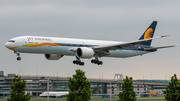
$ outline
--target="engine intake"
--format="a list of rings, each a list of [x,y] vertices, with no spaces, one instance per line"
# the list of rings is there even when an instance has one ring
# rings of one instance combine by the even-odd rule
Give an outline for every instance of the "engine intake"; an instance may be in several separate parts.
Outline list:
[[[78,48],[77,51],[77,56],[80,58],[92,58],[94,55],[94,50],[92,48],[82,47],[80,48]]]
[[[45,54],[46,59],[51,60],[59,60],[62,56],[63,58],[63,55],[57,54]]]

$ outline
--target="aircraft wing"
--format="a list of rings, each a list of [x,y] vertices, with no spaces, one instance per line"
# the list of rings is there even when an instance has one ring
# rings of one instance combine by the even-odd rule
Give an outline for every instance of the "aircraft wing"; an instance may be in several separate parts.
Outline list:
[[[135,46],[135,45],[143,43],[145,41],[151,40],[159,38],[165,37],[168,35],[163,35],[165,36],[161,36],[153,38],[145,39],[134,41],[122,43],[109,45],[97,46],[93,47],[93,49],[95,52],[102,51],[109,52],[107,51],[113,50],[120,49],[131,46]]]

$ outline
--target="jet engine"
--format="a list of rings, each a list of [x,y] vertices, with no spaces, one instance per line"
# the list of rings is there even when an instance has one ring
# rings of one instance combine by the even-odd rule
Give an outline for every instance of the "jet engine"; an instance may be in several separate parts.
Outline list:
[[[45,54],[46,59],[51,60],[59,60],[62,56],[63,58],[63,55],[57,54]]]
[[[78,48],[77,51],[77,56],[80,58],[92,58],[93,57],[95,53],[93,49],[92,48],[82,47],[80,48]]]

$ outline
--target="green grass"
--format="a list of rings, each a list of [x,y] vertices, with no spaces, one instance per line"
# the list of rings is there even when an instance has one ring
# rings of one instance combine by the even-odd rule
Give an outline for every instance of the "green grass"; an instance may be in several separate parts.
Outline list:
[[[136,101],[166,101],[163,99],[139,99]]]
[[[153,99],[149,97],[149,99],[146,98],[142,99],[144,98],[141,99],[136,100],[138,101],[166,101],[163,99],[158,99],[158,97],[156,98],[155,96]],[[92,98],[91,101],[110,101],[110,99],[111,98]],[[66,101],[66,99],[64,98],[50,98],[49,101]],[[29,101],[47,101],[47,99],[45,98],[33,98]],[[112,98],[112,100],[111,101],[117,101],[117,98]],[[5,99],[0,99],[0,101],[8,101]]]

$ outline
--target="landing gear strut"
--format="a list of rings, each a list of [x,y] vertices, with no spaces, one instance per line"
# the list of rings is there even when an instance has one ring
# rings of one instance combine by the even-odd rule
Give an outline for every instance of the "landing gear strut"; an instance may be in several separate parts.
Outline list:
[[[77,60],[74,60],[73,63],[74,64],[82,66],[86,63],[82,62],[81,61],[76,55]]]
[[[102,65],[103,63],[101,60],[100,62],[98,58],[94,58],[96,59],[92,59],[91,62],[92,63],[99,65]]]
[[[17,54],[17,60],[20,61],[21,60],[20,53],[18,52],[13,52]]]

